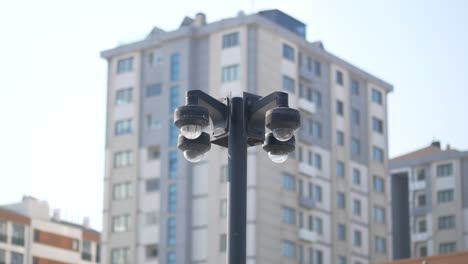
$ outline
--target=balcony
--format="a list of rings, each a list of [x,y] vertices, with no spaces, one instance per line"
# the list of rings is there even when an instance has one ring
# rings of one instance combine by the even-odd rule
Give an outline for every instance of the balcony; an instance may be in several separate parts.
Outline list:
[[[298,67],[298,69],[300,77],[309,81],[312,81],[313,77],[313,72],[308,70],[306,66],[306,65],[301,66],[303,67]]]
[[[420,180],[422,181],[414,181],[410,183],[410,189],[413,190],[421,190],[426,188],[426,181],[424,180]]]
[[[316,242],[320,239],[319,238],[318,234],[312,231],[308,230],[304,228],[300,229],[298,234],[299,238],[300,239],[304,241],[311,242]]]
[[[318,172],[316,168],[311,165],[308,164],[304,162],[300,162],[302,163],[299,163],[299,172],[310,177],[316,176]]]
[[[312,114],[316,113],[316,105],[315,103],[308,100],[304,98],[299,98],[298,105],[299,108],[303,110]]]
[[[305,208],[308,209],[315,209],[316,207],[315,199],[314,201],[312,198],[303,196],[301,196],[298,198],[298,202],[300,206]]]

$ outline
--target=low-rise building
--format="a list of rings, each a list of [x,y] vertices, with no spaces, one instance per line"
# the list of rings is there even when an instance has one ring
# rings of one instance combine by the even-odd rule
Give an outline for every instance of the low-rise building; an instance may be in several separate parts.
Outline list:
[[[48,203],[31,197],[23,197],[22,201],[18,203],[0,206],[0,264],[69,264],[67,263],[81,264],[100,263],[100,233],[94,230],[89,227],[89,220],[87,217],[82,225],[61,220],[59,211],[55,211],[53,217],[50,216]]]
[[[398,259],[436,255],[468,250],[468,151],[458,151],[447,146],[445,149],[441,148],[440,142],[436,141],[429,146],[395,158],[390,161],[390,168],[392,187],[392,211],[394,259]]]

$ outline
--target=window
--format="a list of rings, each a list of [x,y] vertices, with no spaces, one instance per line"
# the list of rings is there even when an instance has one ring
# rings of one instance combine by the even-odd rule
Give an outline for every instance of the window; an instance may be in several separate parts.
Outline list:
[[[322,97],[320,92],[316,91],[312,91],[311,94],[311,96],[310,101],[314,103],[318,109],[319,108],[320,108],[322,104]]]
[[[294,259],[296,258],[295,245],[295,243],[291,241],[283,240],[282,243],[282,256]]]
[[[303,154],[302,147],[299,146],[298,149],[298,160],[299,162],[303,162]]]
[[[170,184],[168,187],[168,197],[169,195],[168,202],[168,211],[172,213],[176,211],[177,207],[177,185],[175,184]]]
[[[417,221],[417,232],[419,233],[423,233],[427,232],[427,223],[426,219],[421,219]]]
[[[355,138],[353,138],[351,142],[351,153],[354,155],[359,155],[361,151],[359,150],[361,149],[360,146],[360,140],[359,140]]]
[[[11,251],[13,252],[9,253],[11,254],[11,259],[10,263],[13,264],[23,264],[23,254]]]
[[[145,96],[148,97],[158,96],[161,95],[162,91],[162,84],[160,83],[156,83],[158,84],[151,84],[146,86],[145,89]]]
[[[312,151],[309,150],[308,153],[308,165],[313,166],[313,155]]]
[[[428,255],[427,248],[426,246],[421,246],[419,252],[420,255],[418,256],[426,256]]]
[[[374,191],[382,193],[385,192],[385,186],[384,179],[378,176],[373,175],[373,187]]]
[[[378,162],[383,163],[384,161],[384,154],[383,149],[379,148],[380,147],[373,146],[373,160]]]
[[[169,154],[169,178],[173,179],[177,178],[177,154],[175,151],[171,151]]]
[[[296,189],[296,187],[294,175],[284,174],[283,173],[282,180],[283,189],[294,192]]]
[[[303,264],[304,262],[304,249],[302,245],[298,245],[297,247],[298,253],[297,252],[298,257],[297,255],[298,260],[298,264]]]
[[[117,61],[117,72],[118,74],[128,72],[132,72],[133,70],[133,57],[131,57],[129,58],[121,59]]]
[[[221,168],[220,183],[224,183],[228,182],[229,176],[228,171],[228,167],[226,166],[222,166]]]
[[[374,117],[372,117],[372,125],[373,131],[374,131],[381,134],[383,133],[383,121],[381,119]]]
[[[307,68],[308,72],[312,72],[312,61],[311,57],[307,56]]]
[[[320,122],[310,120],[309,125],[309,134],[312,136],[316,138],[321,138],[322,136],[322,126]]]
[[[358,185],[362,184],[361,183],[361,173],[359,169],[353,168],[352,178],[353,184]]]
[[[374,239],[375,246],[374,244],[375,252],[378,253],[385,253],[386,251],[386,243],[385,238],[379,236],[375,236],[375,241]]]
[[[25,229],[24,225],[18,224],[13,223],[12,240],[12,244],[20,246],[24,246],[25,230]]]
[[[96,248],[95,259],[96,263],[100,263],[100,250],[101,252],[100,248],[100,245],[98,244],[96,244]]]
[[[352,108],[351,115],[351,120],[352,124],[357,125],[361,124],[360,123],[360,114],[359,110]]]
[[[379,91],[375,89],[372,89],[372,101],[377,104],[382,105],[383,102],[382,97],[382,93]]]
[[[239,80],[240,76],[240,67],[237,63],[236,65],[232,65],[226,66],[222,68],[222,81],[223,83],[230,82],[234,81]]]
[[[290,46],[286,44],[283,44],[283,58],[284,58],[293,62],[294,62],[294,53],[295,53],[294,49]]]
[[[170,138],[169,141],[170,146],[175,146],[177,145],[179,130],[171,120],[169,123],[169,134]]]
[[[314,163],[313,163],[316,169],[317,168],[319,170],[323,169],[322,168],[322,158],[320,154],[316,153],[314,153]]]
[[[115,248],[111,250],[111,264],[128,264],[129,262],[129,249],[127,248]]]
[[[6,264],[6,254],[5,250],[1,249],[0,250],[0,264]]]
[[[455,227],[455,217],[454,215],[450,215],[448,216],[440,216],[438,219],[438,228],[441,230],[454,229]]]
[[[361,201],[357,199],[354,199],[353,202],[353,206],[352,211],[353,209],[353,214],[357,216],[361,216]]]
[[[227,247],[227,235],[225,234],[221,234],[220,237],[219,244],[219,248],[220,252],[224,253],[225,251],[226,253]]]
[[[178,81],[180,78],[180,54],[176,53],[175,53],[171,55],[171,66],[170,70],[171,81]]]
[[[152,211],[145,213],[145,225],[149,226],[156,225],[159,221],[158,212],[156,211]]]
[[[176,86],[172,86],[170,90],[170,109],[172,113],[174,112],[179,105],[179,86],[175,85]]]
[[[116,99],[115,103],[118,105],[127,104],[131,103],[133,98],[133,88],[127,88],[123,89],[117,90],[116,95]]]
[[[425,181],[426,179],[425,173],[425,169],[423,168],[422,168],[418,170],[417,175],[417,181]]]
[[[285,75],[283,75],[283,89],[292,93],[296,92],[295,91],[295,83],[294,79],[291,78]]]
[[[375,206],[374,209],[374,219],[376,223],[383,224],[385,223],[385,209],[381,207],[377,206]]]
[[[129,182],[124,182],[126,183],[122,183],[114,184],[113,189],[113,199],[116,200],[124,200],[130,198],[132,194],[131,183]]]
[[[343,162],[341,161],[337,161],[336,164],[336,175],[339,177],[344,177],[345,175],[345,166]]]
[[[313,252],[311,248],[311,252],[310,254],[313,261],[312,263],[315,264],[323,264],[323,252],[320,250],[313,250]]]
[[[156,244],[150,244],[145,246],[145,251],[146,259],[153,259],[158,257],[158,245]]]
[[[220,202],[220,217],[222,218],[226,218],[227,214],[227,199],[222,199]]]
[[[172,252],[172,251],[168,253],[167,258],[167,264],[176,264],[176,256],[175,252]]]
[[[338,256],[337,259],[337,264],[346,264],[346,257],[344,256]]]
[[[314,61],[314,72],[317,77],[321,76],[321,63],[318,61]]]
[[[120,120],[115,123],[115,135],[118,136],[122,135],[131,134],[133,129],[132,126],[132,119],[128,119],[124,120]]]
[[[0,242],[7,242],[7,222],[4,220],[0,220]]]
[[[437,176],[440,177],[451,176],[453,172],[453,165],[451,164],[444,164],[442,165],[438,165],[437,168]]]
[[[360,91],[359,87],[359,83],[358,81],[353,79],[352,81],[351,79],[351,94],[357,96],[358,96]]]
[[[337,70],[336,73],[336,83],[339,85],[343,85],[343,73],[341,71]]]
[[[321,186],[315,185],[314,186],[313,193],[313,197],[315,201],[320,202],[322,201],[322,190]]]
[[[145,182],[145,188],[146,192],[155,192],[159,191],[160,187],[160,179],[158,178],[153,178],[151,179],[147,179]]]
[[[150,161],[159,160],[160,158],[160,147],[158,146],[152,146],[147,149],[147,160]]]
[[[426,195],[424,194],[420,194],[418,195],[417,196],[417,207],[422,207],[426,206]]]
[[[125,167],[129,166],[133,164],[133,152],[129,150],[125,151],[116,152],[114,155],[114,168],[118,168]]]
[[[342,131],[338,130],[336,131],[337,143],[339,145],[344,146],[344,133]]]
[[[337,196],[336,200],[337,204],[337,207],[343,209],[346,207],[346,203],[345,194],[342,192],[337,192]]]
[[[127,214],[127,215],[114,216],[112,219],[112,232],[116,233],[125,232],[129,230],[130,224],[130,215]]]
[[[357,230],[354,230],[353,235],[353,245],[359,247],[363,246],[362,245],[362,235],[361,231]]]
[[[339,100],[337,100],[336,103],[336,113],[339,115],[343,116],[344,114],[344,109],[343,102]]]
[[[456,251],[456,243],[454,242],[448,242],[446,243],[440,243],[439,246],[439,254],[444,254],[451,253]]]
[[[454,200],[454,190],[452,189],[448,190],[446,190],[438,191],[437,196],[438,203],[443,203],[450,202]]]
[[[338,224],[337,227],[337,236],[338,240],[342,240],[342,241],[346,240],[346,225],[344,224]]]
[[[291,225],[295,225],[296,223],[296,221],[295,210],[296,209],[284,206],[282,208],[282,219],[283,223]]]
[[[316,231],[316,233],[321,235],[322,233],[323,235],[323,223],[322,219],[318,217],[314,217],[313,220],[313,229],[315,233]]]
[[[154,118],[151,114],[147,114],[146,117],[146,125],[147,129],[157,129],[161,127],[161,121]]]
[[[92,260],[91,241],[83,240],[82,243],[82,249],[81,258],[84,260],[90,261]]]
[[[176,242],[176,220],[174,217],[170,217],[167,222],[167,245],[170,246],[175,246]]]
[[[223,35],[223,39],[222,46],[223,49],[232,47],[240,45],[239,44],[239,33],[237,32],[232,33]]]

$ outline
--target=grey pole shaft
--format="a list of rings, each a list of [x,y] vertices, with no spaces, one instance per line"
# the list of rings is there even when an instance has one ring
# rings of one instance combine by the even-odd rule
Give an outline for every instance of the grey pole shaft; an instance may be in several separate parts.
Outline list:
[[[228,159],[230,187],[229,194],[229,231],[228,236],[229,240],[228,247],[228,264],[246,264],[246,220],[247,198],[247,140],[245,130],[245,122],[243,98],[237,97],[233,97],[231,101],[228,147]]]

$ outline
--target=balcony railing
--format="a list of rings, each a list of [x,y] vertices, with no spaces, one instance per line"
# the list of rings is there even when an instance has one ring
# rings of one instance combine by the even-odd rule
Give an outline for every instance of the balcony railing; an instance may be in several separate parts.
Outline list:
[[[319,240],[319,236],[315,232],[308,230],[304,228],[303,228],[299,230],[299,235],[298,233],[299,239],[300,239],[304,241],[312,242],[316,242]]]
[[[317,174],[318,173],[316,168],[315,167],[304,162],[300,162],[302,163],[299,163],[299,172],[306,175],[310,177],[316,176]]]
[[[316,105],[315,103],[308,100],[304,98],[299,98],[298,106],[299,108],[312,114],[316,113]]]
[[[308,209],[312,209],[316,208],[316,204],[314,200],[312,198],[303,196],[300,196],[298,199],[298,201],[299,205],[303,207]]]

